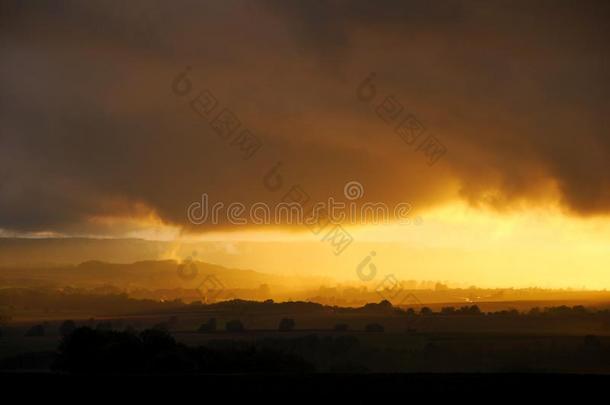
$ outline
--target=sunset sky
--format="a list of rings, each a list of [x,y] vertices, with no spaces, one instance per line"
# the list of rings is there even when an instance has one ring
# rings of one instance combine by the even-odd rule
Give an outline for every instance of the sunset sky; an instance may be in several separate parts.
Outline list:
[[[53,1],[0,3],[0,237],[72,236],[161,239],[179,244],[195,241],[220,241],[230,247],[221,264],[287,274],[316,274],[356,283],[355,269],[370,252],[380,273],[416,280],[443,280],[460,285],[610,288],[610,3],[606,1],[275,1]],[[346,200],[344,186],[356,181],[364,191],[357,203],[380,202],[392,207],[405,202],[411,207],[408,223],[342,225],[354,241],[338,255],[321,232],[315,235],[305,226],[283,223],[273,225],[193,224],[187,218],[188,207],[205,193],[212,201],[278,204],[296,184],[309,195],[309,201]],[[226,109],[240,121],[234,135],[219,136],[212,125],[215,117]],[[402,118],[410,116],[420,124],[417,141],[409,144],[395,131]],[[247,129],[261,145],[248,157],[232,137]],[[446,152],[433,163],[419,145],[428,138],[442,143]],[[217,100],[208,117],[197,112],[192,100],[204,93]],[[268,175],[275,166],[282,186],[270,191]],[[372,77],[372,97],[363,100],[363,80]],[[388,102],[400,113],[395,120],[382,112]],[[261,249],[239,249],[243,241],[261,243]]]

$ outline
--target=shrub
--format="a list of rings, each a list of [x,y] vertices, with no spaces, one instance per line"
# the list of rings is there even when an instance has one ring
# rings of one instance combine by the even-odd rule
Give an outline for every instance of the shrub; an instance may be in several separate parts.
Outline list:
[[[32,326],[26,333],[25,336],[32,337],[40,337],[45,335],[45,330],[43,325],[40,324]]]
[[[226,331],[229,332],[242,332],[245,330],[244,326],[240,320],[232,320],[228,322],[227,322],[225,326]]]
[[[347,324],[341,323],[334,325],[334,330],[338,332],[343,332],[348,331],[349,328]]]
[[[217,326],[216,319],[212,318],[207,321],[207,322],[203,324],[199,327],[198,331],[202,333],[211,333],[216,331]]]
[[[278,329],[280,331],[291,331],[295,328],[295,323],[294,319],[288,318],[284,318],[280,321]]]
[[[384,328],[382,325],[375,323],[370,324],[366,325],[365,330],[367,332],[384,332]]]
[[[62,337],[64,337],[70,334],[76,329],[76,325],[74,321],[72,320],[65,320],[60,326],[59,328],[59,332]]]

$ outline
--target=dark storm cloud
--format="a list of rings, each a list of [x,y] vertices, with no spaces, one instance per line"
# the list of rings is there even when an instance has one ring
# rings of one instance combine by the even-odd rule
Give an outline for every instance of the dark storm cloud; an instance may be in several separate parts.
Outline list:
[[[416,209],[461,197],[475,204],[488,203],[502,209],[519,202],[545,203],[556,189],[566,208],[577,214],[606,213],[610,210],[608,41],[610,14],[607,2],[330,1],[233,1],[123,2],[106,1],[2,2],[0,48],[0,228],[23,231],[96,232],[92,218],[138,216],[150,209],[169,223],[186,224],[186,207],[206,192],[216,201],[277,202],[292,184],[299,184],[316,200],[342,196],[344,183],[356,179],[365,186],[367,201],[408,202]],[[207,89],[262,141],[262,149],[246,161],[189,108],[189,96],[177,97],[170,87],[173,79],[189,65],[194,92]],[[433,166],[407,145],[375,114],[375,105],[391,94],[449,149],[445,157]],[[376,71],[377,98],[372,106],[357,100],[356,87],[372,71]],[[273,193],[263,187],[262,177],[280,160],[286,189]]]

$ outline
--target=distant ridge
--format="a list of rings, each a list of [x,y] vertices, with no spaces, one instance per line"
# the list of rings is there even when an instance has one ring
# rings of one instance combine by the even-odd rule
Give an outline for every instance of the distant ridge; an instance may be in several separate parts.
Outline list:
[[[131,263],[146,260],[157,260],[171,248],[170,242],[158,241],[151,241],[140,239],[107,239],[85,238],[0,238],[0,266],[64,265],[81,263],[94,260],[103,260],[116,263]]]
[[[192,262],[197,273],[192,279],[181,277],[178,271],[179,262],[172,260],[148,260],[125,264],[121,263],[110,263],[97,260],[91,260],[75,265],[38,266],[18,267],[3,266],[0,270],[0,277],[7,283],[14,285],[51,285],[60,287],[69,285],[86,287],[105,285],[111,285],[121,288],[183,288],[187,286],[192,288],[209,276],[214,276],[217,281],[227,288],[250,288],[265,284],[283,285],[286,281],[284,277],[250,270],[234,269],[199,261]]]

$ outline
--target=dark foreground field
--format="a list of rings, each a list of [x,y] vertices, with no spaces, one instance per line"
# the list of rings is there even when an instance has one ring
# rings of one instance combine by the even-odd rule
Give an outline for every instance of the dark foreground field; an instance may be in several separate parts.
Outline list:
[[[431,374],[444,373],[509,375],[587,374],[610,375],[610,337],[607,333],[610,317],[607,310],[564,306],[532,310],[526,313],[517,311],[483,312],[477,307],[445,308],[437,312],[424,308],[418,312],[398,309],[385,302],[354,309],[331,308],[308,303],[273,304],[236,301],[211,306],[179,307],[180,311],[81,319],[75,321],[45,320],[12,321],[4,326],[0,338],[0,371],[7,373],[45,373],[79,375],[179,375],[186,376],[217,375],[369,375],[389,373]]]
[[[40,397],[41,399],[54,397],[70,403],[91,399],[113,401],[131,399],[175,402],[182,401],[233,403],[248,401],[255,403],[311,403],[372,404],[395,403],[413,403],[421,400],[436,403],[440,401],[486,403],[501,403],[509,399],[525,403],[535,400],[544,401],[555,399],[582,401],[589,399],[598,401],[606,395],[610,380],[610,376],[573,374],[481,374],[447,373],[425,374],[314,374],[302,375],[288,374],[222,375],[138,375],[134,376],[116,375],[86,376],[45,373],[0,373],[4,394],[13,393],[22,398]]]
[[[13,353],[0,358],[0,370],[7,372],[47,372],[77,374],[186,375],[209,374],[260,374],[271,373],[300,374],[327,373],[346,374],[399,373],[519,373],[545,374],[550,373],[610,375],[610,337],[599,336],[487,333],[352,332],[322,331],[258,331],[201,333],[185,332],[171,333],[159,330],[129,331],[102,331],[85,327],[62,339],[55,337],[8,337],[3,340],[4,350],[11,346]]]

